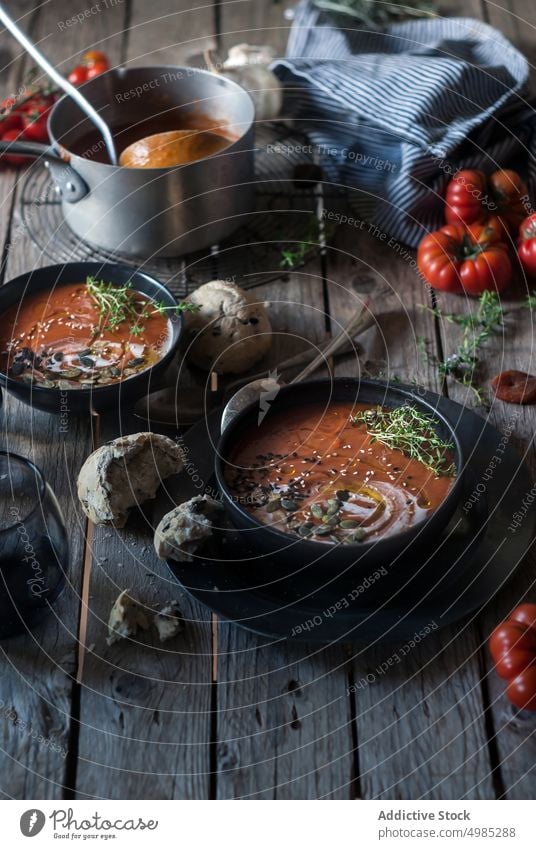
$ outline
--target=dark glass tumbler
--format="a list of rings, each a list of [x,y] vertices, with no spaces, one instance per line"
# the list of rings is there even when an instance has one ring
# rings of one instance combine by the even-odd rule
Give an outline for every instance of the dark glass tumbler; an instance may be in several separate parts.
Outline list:
[[[64,520],[56,498],[39,469],[24,457],[0,450],[0,639],[23,633],[38,623],[49,610],[65,585],[69,558],[67,537]]]

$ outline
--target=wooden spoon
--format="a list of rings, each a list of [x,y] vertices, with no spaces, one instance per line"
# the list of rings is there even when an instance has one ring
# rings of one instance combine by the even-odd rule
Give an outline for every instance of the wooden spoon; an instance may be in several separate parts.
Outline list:
[[[119,164],[124,167],[137,168],[159,168],[176,166],[207,157],[221,150],[230,143],[228,139],[215,133],[191,129],[164,132],[151,135],[130,144],[120,155]]]

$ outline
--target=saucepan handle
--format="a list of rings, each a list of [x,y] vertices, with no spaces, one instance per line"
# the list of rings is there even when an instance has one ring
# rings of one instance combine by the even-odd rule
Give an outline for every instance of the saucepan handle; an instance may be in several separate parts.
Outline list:
[[[34,142],[16,141],[0,141],[0,154],[5,153],[28,156],[34,158],[42,158],[45,166],[50,172],[55,184],[57,192],[66,202],[74,203],[80,200],[90,192],[85,182],[69,163],[59,157],[50,146]]]

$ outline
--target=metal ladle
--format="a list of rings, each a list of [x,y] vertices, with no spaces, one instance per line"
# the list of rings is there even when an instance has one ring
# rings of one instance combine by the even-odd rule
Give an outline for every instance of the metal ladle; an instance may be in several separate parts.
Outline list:
[[[75,86],[62,76],[20,29],[0,3],[0,21],[21,45],[25,50],[56,84],[60,88],[75,101],[95,125],[103,137],[111,164],[118,165],[118,159],[112,133],[109,127],[100,115]]]

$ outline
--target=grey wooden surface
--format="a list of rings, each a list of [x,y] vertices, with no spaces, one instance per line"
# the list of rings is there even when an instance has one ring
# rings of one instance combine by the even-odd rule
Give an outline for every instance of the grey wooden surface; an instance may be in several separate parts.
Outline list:
[[[113,415],[95,420],[71,418],[67,434],[60,434],[56,418],[29,410],[6,397],[1,443],[31,457],[44,471],[60,499],[69,526],[72,549],[70,585],[50,618],[33,634],[0,644],[0,791],[6,798],[37,798],[530,798],[534,796],[535,726],[533,718],[514,718],[504,699],[501,682],[491,672],[484,642],[495,623],[519,600],[534,593],[534,556],[527,558],[513,580],[479,616],[433,635],[388,673],[353,694],[350,686],[385,659],[386,648],[325,647],[269,642],[221,621],[185,595],[154,556],[147,526],[131,522],[124,532],[88,527],[72,489],[77,471],[92,447],[118,433]],[[303,347],[302,337],[316,343],[346,320],[368,281],[388,280],[393,292],[374,308],[378,324],[360,339],[360,360],[373,370],[412,379],[461,401],[459,386],[442,384],[419,339],[425,339],[429,356],[452,349],[457,338],[453,328],[419,309],[424,295],[413,270],[365,232],[340,227],[328,251],[324,269],[318,258],[280,281],[257,288],[258,297],[271,301],[276,336],[271,365]],[[236,42],[270,43],[283,52],[290,24],[282,13],[294,3],[265,0],[179,0],[124,0],[62,33],[58,23],[86,8],[85,0],[37,4],[19,0],[10,6],[59,67],[70,68],[81,51],[93,46],[105,50],[113,63],[178,64],[195,60],[207,48],[223,51]],[[164,646],[143,642],[107,647],[104,627],[114,598],[128,586],[148,605],[173,597],[179,600],[188,621],[184,635]],[[17,216],[23,172],[5,169],[0,175],[1,282],[48,262],[31,243]],[[508,0],[502,4],[451,0],[442,4],[442,13],[471,15],[496,25],[533,59],[536,55],[533,0]],[[516,312],[515,333],[500,341],[502,356],[530,371],[533,345],[532,316]],[[29,66],[12,39],[0,34],[2,92],[16,90]],[[535,408],[525,408],[515,422],[515,440],[534,468]],[[496,403],[489,414],[498,428],[506,425],[512,412]],[[32,740],[28,727],[60,746],[60,753]],[[355,359],[337,364],[337,374],[355,374]],[[445,296],[439,302],[444,309],[459,310],[461,302]],[[121,429],[138,427],[132,420],[122,420]]]

